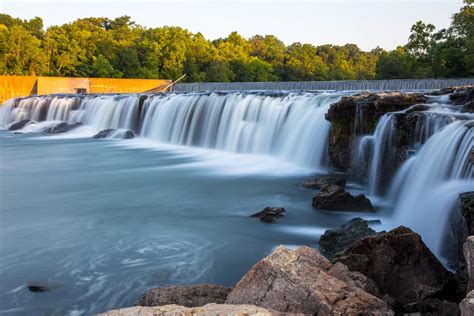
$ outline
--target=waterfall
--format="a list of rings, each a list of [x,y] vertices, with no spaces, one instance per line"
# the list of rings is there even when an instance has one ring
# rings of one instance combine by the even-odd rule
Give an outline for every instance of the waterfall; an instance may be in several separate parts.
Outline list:
[[[323,171],[326,167],[327,140],[330,124],[325,120],[324,115],[331,104],[339,100],[344,93],[276,92],[230,92],[228,93],[203,93],[143,95],[132,95],[62,96],[32,97],[9,101],[1,108],[0,119],[3,128],[7,128],[11,123],[26,119],[37,121],[51,121],[82,122],[97,131],[108,128],[133,130],[138,136],[161,143],[220,150],[235,153],[270,155],[305,167]]]
[[[439,256],[443,257],[443,243],[446,242],[445,237],[451,235],[447,233],[450,214],[449,210],[454,209],[460,193],[474,190],[474,170],[473,165],[469,160],[469,155],[474,145],[474,121],[465,121],[459,120],[446,126],[432,136],[421,148],[419,152],[404,163],[398,172],[391,186],[389,197],[394,206],[394,220],[398,223],[403,223],[421,235],[428,246]],[[455,241],[448,241],[451,246]]]

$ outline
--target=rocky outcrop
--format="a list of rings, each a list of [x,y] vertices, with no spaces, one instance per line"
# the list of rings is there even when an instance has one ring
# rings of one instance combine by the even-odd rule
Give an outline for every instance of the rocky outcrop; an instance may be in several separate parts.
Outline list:
[[[368,226],[368,221],[364,220],[360,218],[355,218],[342,225],[340,229],[326,230],[325,232],[320,238],[319,242],[322,253],[332,258],[335,254],[340,252],[344,250],[355,242],[365,237],[375,235],[376,231],[372,229]]]
[[[193,307],[202,306],[206,304],[213,303],[221,304],[225,303],[227,297],[232,289],[230,288],[216,285],[205,284],[201,285],[177,286],[149,289],[142,298],[138,301],[137,305],[144,306],[160,306],[174,304],[189,307]]]
[[[336,270],[331,263],[316,250],[308,247],[301,247],[292,251],[280,245],[272,254],[263,259],[250,269],[238,283],[229,295],[226,304],[254,304],[258,306],[282,312],[300,313],[318,315],[393,315],[389,308],[383,301],[355,286],[357,281],[353,281],[352,285],[343,280],[351,277],[349,273],[341,273]],[[358,274],[363,280],[368,279]],[[341,276],[342,280],[332,275]]]
[[[461,194],[459,197],[458,204],[458,208],[461,214],[464,218],[466,222],[468,231],[470,235],[474,235],[474,192],[468,192]]]
[[[337,185],[341,187],[345,187],[347,179],[347,176],[343,174],[335,174],[331,175],[326,175],[316,176],[315,178],[309,179],[303,182],[301,185],[306,188],[315,189],[320,189],[324,186],[331,185]]]
[[[14,123],[9,126],[8,130],[11,131],[15,131],[21,129],[27,125],[28,124],[34,122],[28,119],[26,119]]]
[[[467,295],[465,299],[463,299],[459,306],[460,310],[461,316],[470,316],[474,315],[474,291],[470,291]]]
[[[459,87],[453,88],[453,92],[449,95],[449,98],[453,104],[458,105],[465,105],[473,101],[474,101],[474,86],[467,86],[463,87]]]
[[[348,248],[342,256],[336,256],[335,261],[343,263],[352,271],[357,271],[374,280],[382,295],[388,295],[393,301],[394,306],[402,306],[402,310],[415,312],[417,307],[427,303],[427,299],[433,298],[443,292],[453,276],[444,267],[423,242],[420,236],[406,227],[401,226],[390,231],[360,240]],[[437,307],[443,301],[436,300]]]
[[[413,94],[394,92],[389,93],[364,93],[357,95],[344,97],[338,102],[332,104],[326,115],[326,119],[331,122],[328,144],[329,155],[330,159],[334,166],[342,170],[347,170],[350,166],[353,141],[357,135],[372,134],[374,131],[378,120],[384,113],[404,110],[415,104],[426,102],[427,98],[421,94]]]
[[[218,304],[208,304],[201,307],[194,307],[190,308],[176,305],[168,305],[157,307],[147,307],[139,306],[114,310],[99,314],[96,316],[175,316],[180,315],[185,316],[204,316],[215,315],[242,316],[246,315],[265,316],[287,316],[294,315],[296,314],[278,312],[252,305],[240,305]]]
[[[64,133],[74,129],[78,127],[83,125],[84,124],[80,122],[72,123],[63,122],[51,127],[49,127],[43,130],[44,133],[53,134]]]
[[[463,250],[465,259],[466,261],[466,267],[469,279],[467,287],[467,292],[474,290],[474,236],[469,236],[463,246]]]
[[[257,218],[258,218],[263,222],[267,223],[271,223],[275,222],[276,219],[281,217],[285,215],[286,214],[286,210],[284,208],[280,207],[265,207],[263,210],[254,214],[250,215],[250,217]]]
[[[132,131],[128,130],[108,129],[106,129],[99,132],[92,137],[95,138],[110,138],[127,139],[131,139],[135,138],[135,134]]]
[[[354,196],[349,193],[342,188],[336,185],[327,185],[322,188],[313,198],[312,203],[313,206],[319,209],[329,210],[344,211],[364,211],[373,212],[374,210],[372,205],[369,199],[365,195],[361,194]]]

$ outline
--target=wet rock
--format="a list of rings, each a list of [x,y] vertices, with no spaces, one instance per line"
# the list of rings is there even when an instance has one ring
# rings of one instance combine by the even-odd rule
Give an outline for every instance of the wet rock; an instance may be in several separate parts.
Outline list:
[[[470,316],[474,315],[474,291],[470,291],[467,295],[465,299],[463,299],[459,306],[460,308],[461,316]]]
[[[346,191],[342,188],[336,185],[327,185],[322,188],[313,198],[312,205],[317,208],[326,210],[349,211],[364,211],[373,212],[374,210],[372,205],[369,199],[362,194],[355,196]]]
[[[322,253],[332,258],[335,254],[340,252],[344,250],[355,242],[359,240],[368,236],[372,236],[376,234],[376,231],[370,228],[367,221],[360,218],[355,218],[342,225],[340,229],[326,230],[325,232],[320,238],[319,242]]]
[[[469,160],[473,165],[474,163],[474,148],[471,148],[471,150],[469,156]]]
[[[278,312],[253,305],[241,305],[219,304],[208,304],[203,306],[190,308],[176,305],[168,305],[156,307],[148,307],[138,306],[109,311],[96,316],[175,316],[180,315],[185,316],[202,316],[217,315],[240,316],[248,316],[279,316],[294,315],[294,314]]]
[[[26,119],[18,122],[16,122],[10,125],[8,129],[10,131],[15,131],[21,129],[26,126],[26,125],[30,123],[34,123],[34,122],[28,119]]]
[[[449,98],[453,104],[457,105],[461,105],[466,104],[474,100],[474,86],[467,86],[463,87],[460,87],[456,88],[454,92],[449,95]]]
[[[334,261],[343,263],[352,271],[358,271],[376,282],[378,288],[383,295],[388,294],[393,300],[395,305],[406,306],[420,304],[424,301],[441,293],[452,278],[452,274],[448,272],[423,242],[420,236],[406,227],[401,226],[388,232],[380,233],[374,236],[364,238],[358,241],[348,248],[343,255],[334,257]]]
[[[304,181],[301,185],[306,188],[315,189],[319,189],[327,185],[337,185],[341,187],[345,187],[347,179],[347,176],[342,174],[336,174],[332,175],[326,175],[316,176],[315,178]]]
[[[263,222],[267,223],[271,223],[275,222],[276,219],[285,215],[287,211],[283,208],[279,207],[265,207],[263,210],[254,214],[250,215],[250,217],[258,218]]]
[[[132,131],[128,130],[107,129],[106,129],[99,132],[92,137],[95,138],[110,138],[127,139],[131,139],[135,138],[135,134]]]
[[[238,283],[229,295],[226,304],[254,304],[258,306],[282,312],[300,313],[316,315],[394,315],[383,301],[355,286],[341,280],[329,274],[333,265],[316,250],[308,247],[300,247],[294,250],[279,246],[274,252],[251,268]]]
[[[461,214],[464,218],[466,222],[468,231],[470,235],[474,235],[474,192],[465,192],[467,193],[460,194],[458,202],[458,208]],[[471,154],[472,156],[472,152],[471,150]]]
[[[467,288],[467,292],[474,290],[474,236],[469,236],[464,244],[463,249],[464,255],[466,262],[466,268],[468,275],[469,280],[468,283]]]
[[[47,288],[47,287],[35,284],[30,284],[29,283],[28,288],[31,292],[44,292],[49,290],[49,288]]]
[[[232,289],[230,288],[216,285],[205,284],[201,285],[177,286],[149,289],[142,298],[138,301],[137,305],[144,306],[160,306],[174,304],[189,307],[193,307],[202,306],[206,304],[213,303],[223,304]]]
[[[80,122],[72,123],[62,122],[55,126],[47,128],[42,131],[45,133],[54,134],[63,133],[67,132],[76,128],[83,125],[84,124]]]
[[[423,94],[392,92],[389,93],[364,93],[357,95],[344,97],[338,102],[331,105],[325,117],[331,124],[328,142],[328,147],[330,160],[334,166],[342,170],[347,170],[350,166],[353,141],[357,135],[373,134],[378,120],[384,113],[399,111],[406,109],[415,104],[425,103],[427,99]]]

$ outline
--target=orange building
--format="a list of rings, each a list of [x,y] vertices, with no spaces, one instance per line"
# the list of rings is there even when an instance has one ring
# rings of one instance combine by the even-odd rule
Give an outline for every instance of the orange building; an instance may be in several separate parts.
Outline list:
[[[153,79],[128,79],[106,78],[83,78],[61,77],[14,76],[0,76],[0,104],[10,98],[34,95],[53,94],[86,93],[142,93],[150,90],[154,92],[162,91],[171,84],[171,80]]]

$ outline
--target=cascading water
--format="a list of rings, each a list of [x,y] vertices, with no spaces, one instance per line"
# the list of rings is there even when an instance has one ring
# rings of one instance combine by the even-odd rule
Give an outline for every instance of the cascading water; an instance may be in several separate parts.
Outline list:
[[[292,92],[266,93],[232,92],[230,93],[204,93],[159,95],[89,96],[82,98],[71,96],[36,97],[21,99],[5,104],[0,115],[0,121],[4,128],[14,122],[26,119],[37,121],[49,120],[73,122],[82,122],[97,131],[108,128],[132,130],[141,137],[163,143],[221,150],[236,153],[245,153],[271,155],[308,168],[324,170],[326,161],[326,146],[330,124],[323,118],[330,104],[337,101],[344,93],[320,93]],[[147,99],[140,103],[142,96]]]

